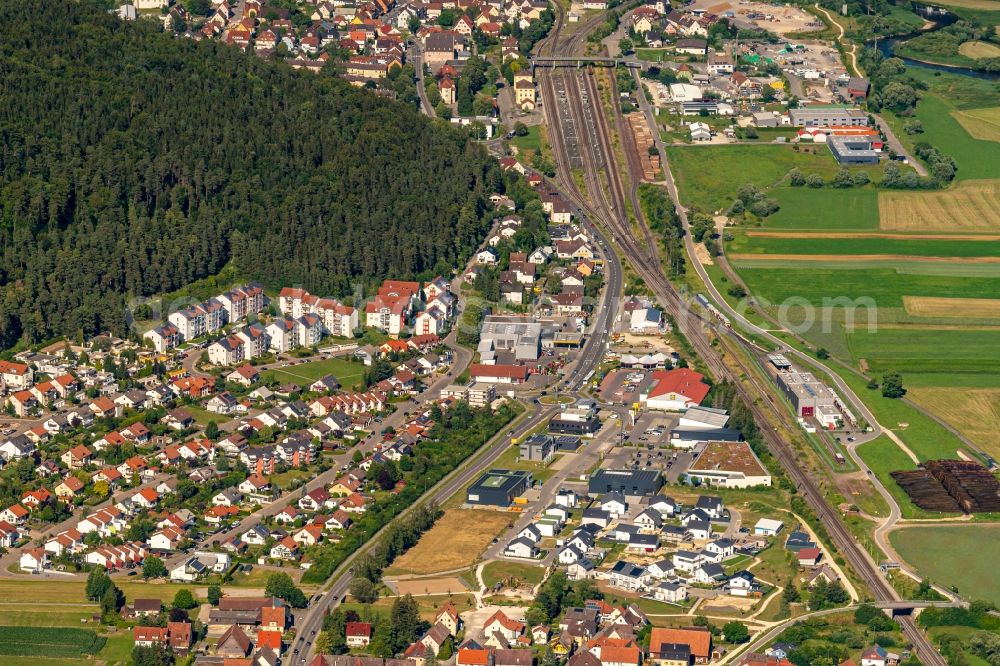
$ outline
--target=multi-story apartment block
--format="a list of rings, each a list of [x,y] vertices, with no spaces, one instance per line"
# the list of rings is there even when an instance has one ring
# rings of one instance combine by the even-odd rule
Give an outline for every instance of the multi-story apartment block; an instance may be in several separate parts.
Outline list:
[[[245,360],[251,360],[266,353],[269,347],[269,337],[267,331],[264,326],[258,323],[254,323],[246,327],[236,334],[243,341],[244,347],[243,355]]]
[[[352,337],[359,324],[358,314],[355,308],[345,305],[333,299],[321,298],[315,304],[314,311],[321,319],[326,332],[330,335],[342,337]]]
[[[278,353],[286,352],[296,344],[295,327],[295,322],[290,319],[277,319],[267,326],[266,331],[269,338],[269,345],[270,349]]]
[[[223,293],[216,297],[218,301],[222,303],[227,312],[227,321],[234,322],[241,320],[251,315],[260,313],[263,308],[263,291],[259,286],[247,285]]]

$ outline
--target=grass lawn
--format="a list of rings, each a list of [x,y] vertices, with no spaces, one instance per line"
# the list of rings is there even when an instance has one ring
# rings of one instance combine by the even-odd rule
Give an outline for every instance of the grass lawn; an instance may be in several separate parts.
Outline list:
[[[539,125],[528,126],[528,134],[524,136],[515,136],[509,141],[513,145],[522,153],[526,151],[536,152],[542,149],[541,128]]]
[[[305,481],[315,476],[307,471],[294,469],[274,475],[270,477],[272,483],[276,484],[281,490],[286,490],[295,479]]]
[[[450,602],[459,613],[475,608],[475,598],[470,594],[456,594],[454,595],[427,595],[415,596],[421,618],[429,622],[433,621],[441,607]],[[390,596],[383,596],[373,604],[367,605],[354,601],[350,601],[341,605],[344,610],[353,610],[363,617],[368,613],[374,613],[388,617],[396,597]]]
[[[497,460],[493,466],[497,468],[506,469],[523,470],[530,471],[535,481],[542,484],[556,472],[550,467],[560,456],[554,456],[547,466],[539,462],[535,462],[519,460],[519,447],[515,445],[508,448]]]
[[[417,544],[397,559],[385,573],[389,575],[416,574],[426,574],[452,570],[468,566],[476,562],[480,554],[512,519],[511,515],[500,512],[482,510],[448,509],[430,530],[423,534]]]
[[[916,469],[916,465],[912,461],[898,446],[887,437],[883,435],[872,441],[861,445],[858,449],[858,453],[892,495],[900,507],[903,518],[924,518],[939,517],[946,515],[922,510],[912,503],[907,495],[896,483],[889,474],[893,471],[907,471]]]
[[[533,586],[541,582],[545,572],[545,568],[516,562],[498,561],[491,561],[484,566],[482,578],[486,586],[489,590],[498,582],[506,582],[512,578],[516,578],[519,583],[524,583]]]
[[[764,220],[764,227],[770,229],[821,230],[877,230],[879,226],[878,193],[875,189],[861,188],[837,189],[828,188],[816,189],[804,187],[778,187],[769,194],[779,201],[781,209]]]
[[[0,607],[0,626],[22,626],[39,627],[50,626],[81,627],[84,620],[89,620],[95,614],[101,614],[97,604],[57,604],[32,606],[21,603],[11,603],[1,602]]]
[[[20,603],[27,611],[35,612],[35,608],[29,608],[33,604],[62,603],[78,601],[82,604],[87,604],[84,594],[85,590],[85,579],[73,580],[33,580],[25,579],[0,579],[0,598],[6,603]],[[158,598],[169,604],[179,589],[187,589],[193,592],[199,586],[169,583],[147,583],[125,579],[116,578],[115,583],[130,601],[136,598]],[[45,607],[38,605],[39,612]]]
[[[708,212],[725,208],[731,204],[739,186],[745,183],[753,183],[763,188],[778,185],[792,168],[799,168],[805,175],[818,174],[829,180],[840,169],[826,145],[802,145],[796,150],[793,146],[776,144],[746,145],[739,144],[716,146],[667,146],[667,154],[684,204],[697,206]],[[880,168],[863,167],[873,175],[879,172]],[[807,210],[821,209],[818,205]]]
[[[1000,527],[977,525],[973,526],[943,526],[904,528],[890,533],[890,540],[900,555],[923,575],[946,587],[956,586],[960,594],[971,599],[984,599],[1000,604],[1000,576],[996,576],[996,563],[1000,558]]]
[[[636,57],[640,60],[650,62],[660,62],[673,60],[676,55],[672,48],[635,48]]]
[[[307,362],[284,368],[266,370],[262,373],[265,379],[275,378],[281,383],[295,383],[301,385],[311,383],[327,375],[331,374],[336,377],[344,388],[355,388],[364,377],[365,367],[362,363],[351,362],[338,357],[319,361]]]
[[[957,450],[962,446],[961,441],[945,428],[904,401],[883,397],[878,389],[868,389],[864,380],[852,373],[842,373],[842,378],[870,408],[882,425],[893,430],[914,452],[922,460],[945,458],[955,458]],[[901,467],[897,469],[912,469],[912,467]],[[907,427],[902,427],[900,423],[907,423]]]
[[[211,412],[201,406],[185,405],[184,407],[192,416],[197,424],[205,426],[211,421],[214,421],[218,424],[228,421],[232,417]]]
[[[108,666],[124,666],[131,662],[134,643],[130,632],[126,631],[121,631],[116,634],[108,636],[106,646],[97,654],[97,659],[102,660]]]

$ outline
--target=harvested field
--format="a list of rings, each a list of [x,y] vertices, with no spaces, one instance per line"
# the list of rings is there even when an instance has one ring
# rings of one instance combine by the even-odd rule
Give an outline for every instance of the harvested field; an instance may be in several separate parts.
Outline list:
[[[390,576],[405,574],[427,574],[448,571],[469,566],[477,560],[480,554],[511,520],[510,515],[499,512],[476,510],[450,509],[421,538],[416,545],[396,560],[387,572]]]
[[[918,405],[939,415],[941,419],[960,432],[986,453],[1000,460],[1000,443],[996,435],[1000,430],[1000,389],[992,388],[973,388],[965,387],[960,390],[952,388],[922,387],[910,387],[906,396]]]
[[[980,41],[969,41],[960,45],[959,49],[959,53],[964,56],[974,59],[985,58],[991,58],[1000,56],[1000,48],[995,45],[988,42]]]
[[[970,135],[977,139],[1000,142],[1000,107],[991,107],[987,108],[979,108],[952,112],[952,115]]]
[[[924,469],[912,471],[892,472],[892,477],[907,493],[918,507],[926,510],[949,512],[960,510],[966,513],[992,512],[1000,511],[1000,484],[992,473],[977,462],[961,460],[932,460],[924,463]]]
[[[888,254],[832,255],[802,254],[776,254],[726,253],[731,261],[749,261],[762,258],[772,261],[785,262],[789,261],[866,262],[905,261],[935,263],[947,263],[1000,264],[1000,257],[942,257]]]
[[[903,303],[907,314],[926,317],[985,318],[1000,317],[1000,299],[966,298],[929,297],[917,296],[903,296]]]
[[[969,180],[961,183],[947,190],[930,192],[879,192],[880,227],[885,230],[896,231],[962,231],[966,232],[987,231],[1000,231],[1000,180]]]
[[[434,595],[463,593],[468,591],[467,587],[458,577],[441,577],[439,578],[426,578],[399,580],[390,580],[398,595],[403,596],[407,594],[417,595]]]

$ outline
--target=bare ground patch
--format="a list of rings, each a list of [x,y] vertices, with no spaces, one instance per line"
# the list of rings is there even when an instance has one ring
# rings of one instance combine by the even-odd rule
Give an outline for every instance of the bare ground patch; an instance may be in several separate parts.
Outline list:
[[[1000,318],[1000,299],[930,297],[918,296],[903,296],[904,307],[907,313],[914,316],[956,318]]]
[[[1000,231],[1000,180],[964,181],[948,190],[928,192],[915,192],[893,191],[880,192],[878,198],[881,229],[891,231],[963,232]]]
[[[467,587],[458,577],[441,577],[439,578],[426,578],[399,580],[391,580],[392,587],[396,589],[398,595],[403,597],[407,594],[418,595],[434,595],[463,593],[468,591]]]
[[[510,521],[512,517],[506,513],[478,510],[450,509],[420,539],[416,545],[396,560],[387,573],[391,575],[414,574],[427,574],[448,571],[469,566],[477,560],[480,554]]]

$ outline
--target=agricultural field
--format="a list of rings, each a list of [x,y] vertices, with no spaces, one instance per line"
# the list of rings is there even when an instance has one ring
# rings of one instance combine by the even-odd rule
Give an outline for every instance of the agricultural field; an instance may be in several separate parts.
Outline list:
[[[913,232],[946,232],[967,233],[1000,231],[1000,180],[971,180],[959,183],[946,190],[923,192],[886,191],[878,193],[878,211],[881,228],[888,231]],[[1000,146],[993,149],[1000,152]]]
[[[869,255],[894,255],[910,257],[980,258],[1000,257],[1000,240],[909,239],[887,236],[877,237],[842,234],[838,237],[830,237],[822,234],[778,235],[755,234],[751,231],[745,234],[739,234],[727,244],[727,253],[732,255],[749,254],[806,255],[827,256],[850,260]]]
[[[947,329],[880,326],[874,334],[860,328],[847,332],[847,343],[853,357],[866,359],[871,372],[876,376],[894,370],[903,373],[944,373],[961,372],[971,374],[1000,374],[1000,346],[997,342],[1000,329]]]
[[[958,390],[948,387],[919,386],[909,388],[908,396],[914,403],[937,414],[952,427],[961,432],[976,446],[994,458],[1000,459],[1000,445],[995,434],[1000,431],[1000,388],[965,388]]]
[[[946,587],[956,586],[960,595],[1000,603],[1000,577],[996,576],[995,564],[1000,557],[1000,526],[990,525],[942,525],[913,527],[896,530],[890,534],[890,540],[894,547],[904,559],[932,581]]]
[[[103,649],[107,640],[91,630],[75,628],[4,626],[0,629],[0,656],[21,656],[83,659],[86,655],[95,655]]]
[[[501,512],[482,510],[450,509],[420,539],[416,545],[398,558],[386,572],[387,575],[426,574],[453,570],[469,566],[476,562],[481,553],[511,520],[511,516]]]
[[[1000,299],[964,298],[940,298],[909,296],[903,296],[904,308],[907,314],[922,317],[935,317],[968,319],[969,318],[1000,318]]]
[[[365,368],[364,364],[348,361],[338,357],[325,360],[301,363],[293,366],[266,370],[262,374],[266,380],[275,379],[281,383],[295,383],[301,385],[313,382],[327,375],[331,374],[336,377],[344,388],[357,387],[364,378]]]
[[[956,110],[951,113],[966,130],[970,135],[977,139],[991,141],[1000,142],[1000,107],[988,107],[983,108],[964,110]]]
[[[959,48],[959,53],[964,56],[971,59],[992,58],[1000,56],[1000,47],[988,42],[974,40],[962,44]]]
[[[86,606],[85,593],[85,578],[70,580],[34,580],[26,578],[16,578],[0,579],[0,598],[6,603],[19,603],[27,610],[34,612],[36,604],[40,609],[46,604],[56,603],[63,604],[77,600]],[[189,585],[170,583],[154,584],[117,579],[116,584],[129,601],[137,597],[158,598],[169,604],[180,589],[188,589],[197,594],[197,589]]]
[[[826,145],[805,144],[796,148],[790,145],[764,144],[758,145],[687,146],[667,146],[667,156],[676,179],[682,202],[710,211],[728,208],[741,184],[752,183],[762,188],[768,188],[780,184],[791,169],[798,168],[804,175],[818,174],[829,180],[840,169]],[[869,172],[874,180],[878,180],[881,167],[857,167]]]

